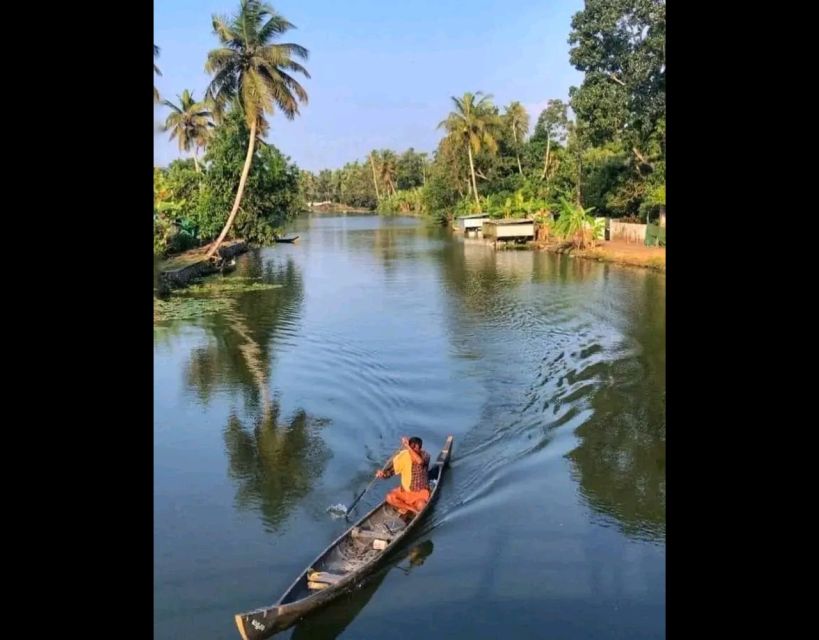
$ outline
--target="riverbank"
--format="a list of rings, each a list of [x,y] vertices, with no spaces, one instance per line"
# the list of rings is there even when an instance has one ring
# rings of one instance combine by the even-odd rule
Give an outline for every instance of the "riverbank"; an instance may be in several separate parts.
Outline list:
[[[204,276],[218,272],[220,268],[215,259],[208,260],[205,256],[212,245],[208,244],[167,258],[157,266],[158,280],[157,285],[158,289],[163,290],[188,286],[193,281]],[[237,241],[225,242],[220,246],[217,253],[222,262],[229,260],[248,251],[248,244],[242,240]]]
[[[618,241],[602,241],[597,247],[586,249],[575,249],[568,247],[562,242],[539,241],[534,243],[536,248],[554,253],[568,254],[572,256],[623,265],[645,268],[665,273],[666,267],[666,247],[651,247],[643,245]]]
[[[308,203],[308,212],[313,213],[327,213],[331,214],[346,213],[373,213],[372,209],[351,206],[338,203],[328,202],[312,204]]]

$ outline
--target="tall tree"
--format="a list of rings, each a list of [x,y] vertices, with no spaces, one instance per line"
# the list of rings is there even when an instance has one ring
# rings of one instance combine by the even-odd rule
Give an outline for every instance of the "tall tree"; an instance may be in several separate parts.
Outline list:
[[[209,52],[205,69],[214,76],[207,90],[207,97],[215,103],[220,110],[226,105],[232,103],[241,110],[250,128],[247,154],[233,207],[222,231],[207,253],[208,259],[215,253],[229,231],[238,211],[250,168],[258,128],[267,126],[265,114],[272,114],[276,107],[290,120],[299,113],[298,102],[307,103],[308,97],[306,91],[288,71],[300,73],[309,78],[309,72],[292,58],[308,59],[308,50],[298,44],[272,42],[295,26],[266,4],[257,0],[240,0],[239,11],[231,18],[213,16],[213,29],[222,46]]]
[[[424,178],[424,154],[417,153],[414,148],[410,148],[398,157],[397,166],[396,188],[399,190],[411,189],[422,185]]]
[[[171,109],[162,131],[170,131],[170,140],[177,139],[180,151],[192,152],[196,171],[200,171],[197,155],[197,149],[206,147],[213,125],[211,120],[212,116],[205,102],[197,102],[187,88],[179,97],[179,106],[166,99],[161,103]]]
[[[332,171],[325,169],[319,172],[316,185],[319,201],[322,202],[333,201]]]
[[[548,171],[550,160],[550,154],[552,141],[561,142],[565,142],[568,132],[568,118],[567,113],[568,105],[557,99],[548,100],[547,108],[542,111],[537,121],[534,134],[532,139],[539,140],[546,139],[546,149],[544,157],[544,166],[541,179],[548,179]]]
[[[369,155],[370,164],[372,169],[373,182],[376,194],[377,200],[380,200],[380,195],[378,186],[376,165],[374,157],[376,153],[373,149]]]
[[[529,116],[526,110],[519,101],[514,101],[506,107],[504,117],[507,126],[511,129],[515,146],[515,150],[519,173],[523,174],[520,158],[520,145],[528,132],[529,122]]]
[[[482,148],[486,148],[491,154],[497,151],[497,143],[494,131],[499,124],[491,102],[492,95],[485,95],[479,91],[474,94],[467,91],[461,98],[451,97],[455,108],[443,122],[439,123],[438,128],[444,128],[447,132],[447,136],[451,138],[461,146],[466,148],[470,166],[471,184],[476,202],[480,206],[480,201],[476,183],[473,153],[477,154]]]
[[[571,90],[571,105],[578,118],[587,124],[591,143],[597,145],[610,141],[622,141],[631,152],[638,165],[647,163],[650,147],[659,154],[663,154],[665,121],[665,0],[586,0],[584,9],[572,16],[570,62],[585,74],[582,86]]]
[[[421,162],[422,172],[422,184],[426,186],[427,176],[427,169],[429,162],[428,155],[425,151],[419,154]]]
[[[317,201],[316,188],[316,177],[312,172],[305,170],[301,170],[299,176],[299,188],[302,199],[307,203]]]
[[[388,189],[394,194],[396,190],[395,184],[397,173],[397,158],[396,153],[388,149],[385,149],[380,152],[380,177]]]
[[[273,144],[260,144],[257,140],[241,206],[233,224],[236,234],[250,242],[265,243],[272,241],[280,228],[303,209],[299,191],[299,170]],[[250,132],[244,115],[236,108],[226,112],[224,121],[213,130],[213,136],[209,142],[206,157],[209,166],[201,181],[202,187],[197,199],[202,239],[214,240],[225,225],[225,212],[229,210],[235,199],[236,183],[246,160],[247,143]]]

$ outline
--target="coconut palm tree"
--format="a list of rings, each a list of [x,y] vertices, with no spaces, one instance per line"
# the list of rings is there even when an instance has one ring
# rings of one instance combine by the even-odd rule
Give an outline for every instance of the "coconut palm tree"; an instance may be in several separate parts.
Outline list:
[[[170,140],[177,139],[180,151],[190,152],[193,148],[193,157],[197,173],[200,171],[197,156],[197,150],[206,146],[213,128],[212,115],[206,103],[196,101],[191,93],[186,89],[179,97],[179,106],[166,99],[161,103],[171,109],[162,131],[170,131]]]
[[[466,147],[468,155],[471,175],[472,187],[476,202],[480,207],[480,201],[476,183],[473,152],[477,154],[484,146],[492,153],[496,153],[498,145],[494,133],[498,123],[491,101],[492,95],[485,95],[479,91],[474,94],[467,92],[460,98],[452,97],[455,108],[443,122],[439,123],[438,128],[444,128],[450,138],[462,147]]]
[[[397,174],[397,156],[393,151],[387,149],[380,151],[380,176],[383,182],[394,195],[396,191],[395,186],[395,181]]]
[[[513,101],[505,110],[505,117],[507,125],[511,128],[513,135],[515,146],[515,151],[520,174],[523,174],[520,160],[519,149],[520,144],[528,132],[529,122],[529,116],[522,104],[517,101]]]
[[[429,162],[428,158],[428,154],[425,152],[419,153],[420,161],[421,161],[423,185],[426,185],[426,175],[427,167]]]
[[[159,92],[155,86],[154,89],[154,98],[155,102],[159,102],[160,98]],[[159,56],[160,51],[159,46],[153,45],[154,49],[154,56],[155,58]],[[154,71],[157,75],[162,76],[162,73],[154,61]]]
[[[374,150],[369,153],[369,158],[371,166],[374,186],[376,194],[376,199],[380,202],[380,195],[378,186],[376,166],[374,157],[377,152]]]
[[[207,90],[206,98],[215,102],[217,112],[230,103],[240,109],[250,127],[248,150],[233,206],[222,232],[206,254],[208,259],[214,254],[230,230],[239,208],[252,161],[257,134],[260,127],[264,130],[268,125],[264,114],[273,114],[276,107],[291,121],[299,113],[298,102],[307,103],[308,97],[304,89],[288,71],[310,76],[306,69],[292,58],[308,59],[308,50],[298,44],[273,42],[294,26],[267,4],[256,0],[240,0],[239,10],[232,18],[213,16],[213,29],[222,46],[209,52],[205,68],[213,77]]]

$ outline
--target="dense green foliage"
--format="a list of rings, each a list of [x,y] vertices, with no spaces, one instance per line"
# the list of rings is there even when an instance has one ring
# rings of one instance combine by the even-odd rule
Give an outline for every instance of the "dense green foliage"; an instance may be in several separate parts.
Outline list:
[[[259,141],[255,148],[244,197],[232,230],[238,236],[251,242],[269,243],[285,223],[295,217],[305,206],[299,196],[299,171],[276,147]],[[217,131],[205,157],[208,166],[203,186],[198,222],[203,238],[210,239],[216,236],[224,223],[226,213],[232,205],[239,179],[246,156],[249,131],[246,120],[238,111],[233,111]]]
[[[238,110],[232,110],[214,131],[204,158],[204,169],[197,174],[192,160],[176,160],[166,169],[155,169],[154,178],[155,210],[155,250],[161,253],[178,251],[212,241],[220,231],[231,208],[246,155],[249,130],[245,118]],[[305,208],[299,192],[299,169],[274,146],[262,142],[256,145],[243,201],[232,229],[236,236],[261,244],[271,242],[284,225]]]
[[[180,150],[193,151],[194,169],[200,171],[196,150],[206,147],[205,170],[200,176],[191,176],[184,164],[172,163],[167,170],[155,170],[154,245],[157,254],[177,251],[183,245],[211,242],[207,256],[212,256],[229,233],[255,243],[270,243],[280,231],[281,226],[303,209],[298,168],[263,138],[269,130],[267,117],[277,110],[290,120],[299,114],[299,103],[307,103],[307,93],[292,74],[298,73],[310,78],[309,73],[296,59],[307,60],[308,50],[293,42],[276,42],[294,26],[268,4],[258,0],[239,0],[239,6],[232,16],[212,16],[213,32],[221,46],[208,53],[205,70],[212,75],[204,101],[198,103],[187,89],[180,95],[178,105],[166,100],[162,103],[171,110],[164,127],[178,141]]]
[[[240,0],[240,11],[234,20],[214,18],[214,27],[223,47],[209,53],[208,68],[214,75],[206,103],[196,103],[190,93],[182,95],[169,119],[184,150],[208,146],[201,175],[191,161],[175,161],[167,169],[155,170],[155,245],[159,253],[213,240],[222,228],[235,198],[253,125],[257,130],[250,172],[232,232],[251,241],[266,242],[307,203],[330,202],[382,212],[429,216],[443,223],[455,216],[485,211],[495,217],[532,217],[549,224],[553,231],[584,244],[596,234],[590,213],[643,221],[655,218],[665,203],[665,0],[586,0],[584,8],[573,16],[569,41],[571,63],[585,75],[580,86],[569,89],[569,100],[551,99],[539,114],[529,114],[517,100],[501,108],[480,91],[452,98],[452,109],[439,124],[443,135],[433,153],[377,149],[337,170],[300,171],[273,146],[262,141],[268,127],[263,115],[275,106],[290,119],[298,113],[298,101],[307,101],[303,88],[281,69],[310,76],[293,58],[306,58],[308,52],[298,45],[269,42],[293,26],[268,6],[255,0]],[[265,74],[274,63],[281,71],[275,82]],[[257,37],[239,28],[247,23],[259,32]],[[211,131],[210,111],[218,121]]]
[[[544,215],[548,211],[560,217],[565,211],[563,200],[603,216],[645,219],[656,216],[661,205],[665,205],[665,0],[586,0],[585,7],[572,18],[570,62],[585,75],[580,87],[571,87],[569,101],[551,99],[536,117],[534,127],[527,139],[531,117],[516,100],[499,110],[488,95],[477,92],[452,98],[454,108],[439,126],[445,132],[430,160],[412,149],[400,154],[386,150],[375,150],[359,161],[333,171],[301,172],[301,190],[307,202],[329,201],[366,207],[386,213],[422,213],[444,221],[458,215],[484,210],[494,216]]]

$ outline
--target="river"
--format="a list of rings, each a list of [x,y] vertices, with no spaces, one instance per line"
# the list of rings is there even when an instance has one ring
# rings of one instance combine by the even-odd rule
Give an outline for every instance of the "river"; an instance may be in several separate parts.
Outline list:
[[[455,435],[452,464],[437,503],[399,557],[365,586],[275,637],[280,638],[488,638],[632,639],[665,637],[665,275],[529,250],[498,250],[410,218],[360,215],[304,215],[293,225],[301,239],[242,255],[231,278],[254,278],[281,287],[238,294],[227,310],[195,320],[155,324],[154,371],[154,630],[156,639],[238,639],[233,614],[273,603],[316,554],[345,528],[326,512],[329,505],[351,502],[405,436],[419,435],[434,459],[447,434]],[[377,483],[355,510],[365,514],[395,481]]]

